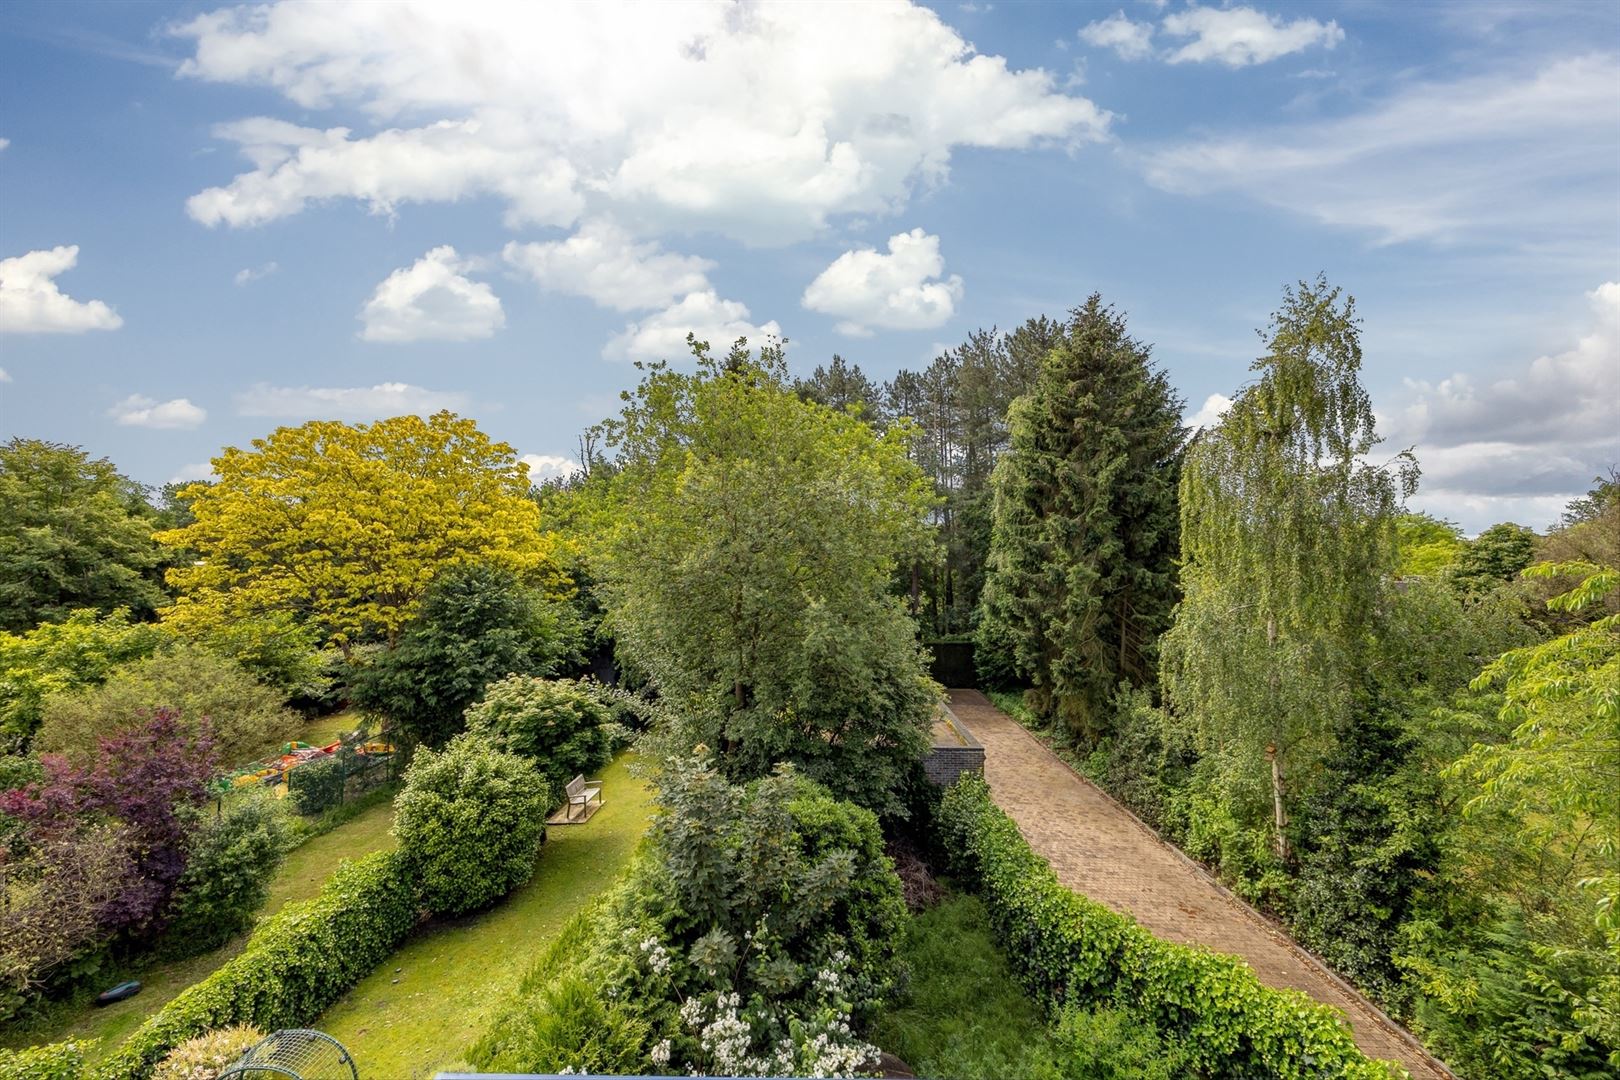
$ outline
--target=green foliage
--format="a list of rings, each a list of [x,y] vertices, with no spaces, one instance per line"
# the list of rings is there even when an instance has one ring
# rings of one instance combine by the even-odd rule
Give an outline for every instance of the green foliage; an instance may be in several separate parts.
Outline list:
[[[942,838],[955,870],[981,891],[998,938],[1028,987],[1049,1008],[1103,1004],[1123,1008],[1130,1017],[1167,1034],[1185,1055],[1188,1072],[1282,1078],[1316,1076],[1386,1078],[1399,1073],[1388,1065],[1367,1060],[1354,1043],[1342,1014],[1297,992],[1266,988],[1241,960],[1155,939],[1132,920],[1064,888],[1046,863],[1032,851],[1011,820],[993,804],[983,780],[965,777],[946,792],[939,815]]]
[[[0,1080],[80,1080],[85,1070],[88,1046],[74,1039],[61,1042],[15,1050],[0,1048]]]
[[[232,1025],[188,1040],[177,1047],[157,1066],[152,1080],[217,1080],[218,1075],[264,1038],[264,1032],[250,1025]]]
[[[1176,594],[1173,560],[1177,551],[1176,488],[1183,435],[1180,401],[1163,373],[1154,369],[1146,347],[1128,337],[1124,318],[1094,295],[1072,315],[1057,344],[1046,354],[1031,392],[1014,403],[1009,417],[1010,443],[994,473],[994,520],[978,643],[987,653],[1010,644],[1015,669],[1033,683],[1042,714],[1060,718],[1073,737],[1088,746],[1106,735],[1118,684],[1145,686],[1154,681],[1158,636],[1167,625]]]
[[[809,379],[795,381],[793,389],[803,399],[840,412],[849,412],[870,422],[881,421],[881,388],[864,374],[858,365],[850,365],[840,356],[835,354],[827,366],[818,365]]]
[[[1469,544],[1458,560],[1453,579],[1462,587],[1479,590],[1491,589],[1515,577],[1532,563],[1537,538],[1534,530],[1512,523],[1500,523],[1487,528]]]
[[[306,815],[319,814],[342,803],[348,774],[348,756],[340,753],[299,765],[288,774],[288,797],[299,814]]]
[[[90,610],[75,611],[60,623],[47,623],[20,635],[0,631],[0,744],[26,741],[39,726],[44,702],[49,695],[99,685],[120,664],[151,655],[163,641],[162,632],[154,625],[131,621],[127,610],[119,609],[100,617]]]
[[[487,906],[530,878],[545,834],[545,819],[551,796],[544,778],[524,758],[480,744],[472,735],[455,738],[443,752],[420,749],[406,773],[404,787],[395,803],[394,835],[398,838],[401,857],[412,879],[418,883],[422,904],[433,914],[457,914]]]
[[[165,601],[159,582],[161,553],[152,537],[156,516],[141,486],[118,473],[108,459],[92,459],[82,448],[14,437],[0,446],[0,631],[24,632],[41,622],[63,620],[79,608],[104,612],[125,608],[147,617]]]
[[[317,634],[310,626],[299,623],[289,612],[277,611],[259,617],[239,618],[225,623],[192,628],[196,642],[211,651],[238,663],[258,680],[276,688],[285,697],[317,695],[323,689],[327,677],[322,656],[317,649]]]
[[[449,569],[437,577],[394,648],[380,653],[357,672],[351,695],[358,706],[382,714],[413,738],[438,747],[464,729],[463,713],[482,696],[489,683],[509,674],[550,675],[578,653],[579,628],[571,607],[524,586],[512,571],[497,566],[474,564]]]
[[[1400,515],[1396,523],[1400,559],[1399,572],[1402,577],[1434,576],[1455,566],[1469,547],[1459,526],[1448,520],[1438,519],[1429,514],[1408,512]]]
[[[529,1010],[522,1015],[525,1022],[520,1042],[506,1052],[522,1061],[524,1070],[546,1073],[577,1071],[613,1075],[635,1075],[645,1061],[650,1025],[638,1016],[633,1004],[605,1000],[594,980],[578,970],[570,970],[540,987]]]
[[[206,720],[222,764],[242,764],[260,757],[298,734],[302,721],[282,704],[281,693],[258,681],[239,664],[199,646],[181,644],[118,668],[100,686],[51,695],[45,702],[34,746],[41,751],[63,753],[78,761],[95,755],[97,739],[134,728],[159,708],[174,709],[189,729]]]
[[[213,950],[250,925],[268,896],[270,882],[291,842],[284,810],[265,793],[246,793],[233,797],[219,816],[210,818],[192,835],[184,869],[171,903],[163,950],[170,957],[190,956]]]
[[[920,1075],[966,1080],[1176,1080],[1185,1075],[1182,1057],[1152,1029],[1116,1010],[1064,1010],[1056,1028],[1049,1027],[1039,1007],[1023,991],[1005,957],[995,945],[984,906],[976,897],[954,896],[914,917],[906,934],[904,958],[912,972],[909,998],[882,1012],[872,1031],[873,1041],[898,1055]]]
[[[417,921],[416,884],[398,852],[378,852],[342,866],[313,899],[289,904],[255,930],[241,953],[178,996],[147,1021],[93,1071],[97,1080],[144,1080],[171,1051],[189,1039],[232,1024],[251,1024],[264,1030],[306,1026],[395,949]]]
[[[1284,306],[1274,315],[1268,353],[1252,365],[1261,376],[1241,392],[1219,425],[1200,433],[1189,449],[1181,481],[1183,603],[1162,645],[1164,686],[1177,718],[1197,732],[1200,746],[1227,774],[1221,786],[1233,792],[1270,788],[1274,842],[1285,861],[1288,855],[1289,781],[1312,773],[1350,718],[1363,653],[1386,584],[1398,564],[1395,524],[1401,498],[1415,486],[1416,467],[1409,454],[1397,455],[1393,470],[1365,462],[1377,443],[1370,400],[1359,382],[1360,332],[1353,301],[1319,279],[1285,291]],[[1256,804],[1231,797],[1232,807],[1250,816]]]
[[[550,790],[552,807],[562,804],[566,784],[577,775],[593,773],[611,760],[613,712],[596,686],[571,680],[551,680],[513,675],[489,685],[483,699],[465,713],[470,735],[528,759],[541,772]]]
[[[38,757],[31,755],[0,755],[0,792],[10,791],[43,780],[45,776],[43,767]],[[0,825],[0,833],[4,832],[4,827]]]
[[[618,450],[618,471],[586,487],[592,535],[585,548],[600,551],[599,576],[620,658],[651,681],[671,713],[675,748],[686,753],[699,742],[716,748],[720,764],[735,780],[764,775],[779,761],[791,761],[838,793],[879,809],[898,810],[895,792],[926,749],[926,732],[938,694],[905,611],[886,589],[902,559],[925,545],[925,518],[932,502],[925,477],[905,458],[905,426],[879,436],[854,416],[801,400],[786,387],[780,349],[766,349],[756,362],[741,343],[722,361],[697,342],[698,373],[689,376],[653,364],[617,419],[604,426],[607,444]]]

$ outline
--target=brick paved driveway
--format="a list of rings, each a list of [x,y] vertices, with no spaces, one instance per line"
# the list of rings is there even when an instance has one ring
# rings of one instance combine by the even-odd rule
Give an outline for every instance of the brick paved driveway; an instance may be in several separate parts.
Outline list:
[[[1296,945],[1274,925],[1231,894],[1092,783],[1079,776],[1035,738],[976,691],[949,691],[951,710],[985,747],[985,773],[995,801],[1013,818],[1032,847],[1049,861],[1060,880],[1072,889],[1133,917],[1162,939],[1199,944],[1244,958],[1268,986],[1296,988],[1347,1013],[1358,1045],[1372,1057],[1398,1061],[1420,1080],[1452,1076],[1416,1040]]]

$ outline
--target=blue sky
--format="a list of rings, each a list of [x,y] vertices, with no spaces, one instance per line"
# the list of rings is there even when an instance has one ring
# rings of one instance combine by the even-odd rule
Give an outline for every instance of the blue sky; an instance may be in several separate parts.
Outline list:
[[[780,331],[798,373],[840,353],[880,379],[921,365],[975,328],[1061,313],[1095,290],[1119,307],[1204,418],[1242,383],[1283,284],[1322,271],[1356,295],[1365,321],[1365,377],[1393,449],[1415,444],[1426,480],[1415,504],[1477,528],[1507,518],[1541,527],[1620,455],[1620,8],[1604,3],[1077,4],[518,6],[460,1],[447,4],[6,4],[0,20],[0,432],[81,444],[149,484],[202,474],[218,449],[312,417],[358,419],[450,405],[551,469],[635,378],[632,358],[676,357],[687,328],[716,339]]]

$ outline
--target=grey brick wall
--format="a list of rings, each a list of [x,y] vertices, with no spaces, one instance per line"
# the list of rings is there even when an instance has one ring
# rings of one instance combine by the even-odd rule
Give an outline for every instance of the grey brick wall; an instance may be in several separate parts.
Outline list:
[[[984,764],[984,750],[982,746],[936,746],[931,749],[924,761],[925,773],[932,782],[942,787],[947,787],[956,781],[963,773],[970,772],[982,775]]]

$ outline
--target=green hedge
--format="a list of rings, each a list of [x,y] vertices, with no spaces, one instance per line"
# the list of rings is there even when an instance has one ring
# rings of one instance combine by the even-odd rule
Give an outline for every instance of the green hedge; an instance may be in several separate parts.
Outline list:
[[[62,1042],[16,1050],[0,1049],[0,1080],[79,1080],[85,1065],[87,1043],[70,1040]]]
[[[1010,819],[994,805],[983,779],[965,776],[944,795],[938,819],[943,843],[955,873],[976,886],[983,896],[999,939],[1029,988],[1054,1013],[1064,1005],[1121,1007],[1183,1041],[1198,1069],[1206,1074],[1274,1077],[1283,1080],[1330,1077],[1379,1080],[1406,1075],[1396,1066],[1368,1059],[1355,1044],[1341,1014],[1299,992],[1267,988],[1241,959],[1159,940],[1133,921],[1062,886],[1046,861],[1034,853]]]
[[[232,1024],[251,1024],[267,1031],[307,1025],[388,956],[418,921],[416,886],[396,852],[377,852],[339,868],[313,899],[288,905],[254,931],[243,952],[177,997],[140,1027],[94,1074],[104,1080],[144,1080],[172,1049],[192,1037]]]

